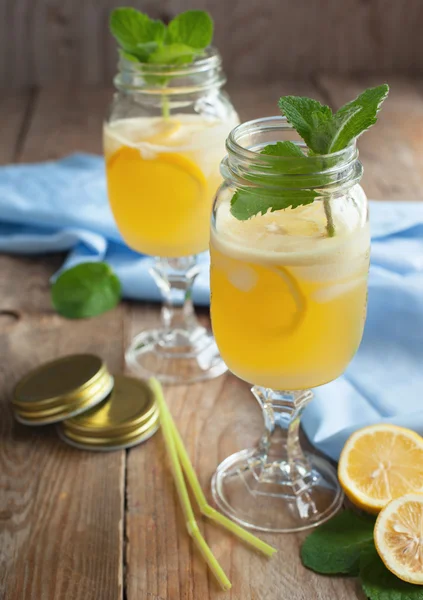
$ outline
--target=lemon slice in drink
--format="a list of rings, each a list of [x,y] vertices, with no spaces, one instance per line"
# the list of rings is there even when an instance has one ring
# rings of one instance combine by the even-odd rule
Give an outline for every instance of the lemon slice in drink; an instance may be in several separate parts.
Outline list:
[[[167,206],[171,197],[174,205],[180,207],[181,214],[185,214],[182,209],[191,207],[195,202],[199,202],[204,199],[207,186],[207,182],[203,172],[193,161],[178,153],[160,153],[149,159],[143,157],[137,148],[123,146],[113,154],[107,163],[109,175],[109,185],[122,189],[123,182],[127,182],[128,194],[133,198],[131,202],[136,210],[136,202],[154,202],[159,205]]]
[[[233,297],[230,305],[236,307],[248,305],[249,310],[254,311],[254,319],[248,326],[258,328],[263,334],[282,335],[289,334],[298,327],[304,317],[306,309],[306,301],[293,275],[285,267],[273,267],[250,263],[245,263],[225,257],[220,263],[224,266],[228,279],[233,287]]]
[[[423,491],[423,438],[416,433],[405,428],[387,424],[380,424],[363,428],[354,433],[347,441],[341,454],[338,469],[339,480],[347,496],[358,506],[369,512],[377,513],[392,500],[408,492],[417,491]]]
[[[157,123],[154,128],[154,132],[150,135],[143,138],[141,142],[146,142],[153,145],[162,146],[166,146],[172,139],[181,129],[181,124],[178,120],[172,119],[166,119],[168,120],[163,120]]]
[[[375,524],[374,535],[375,545],[378,553],[387,568],[394,574],[401,579],[412,584],[423,585],[423,493],[409,493],[390,502],[380,513]]]

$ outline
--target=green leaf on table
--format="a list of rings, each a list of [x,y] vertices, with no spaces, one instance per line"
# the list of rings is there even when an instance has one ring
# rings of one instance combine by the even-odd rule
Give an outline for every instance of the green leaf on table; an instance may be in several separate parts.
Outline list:
[[[199,10],[189,10],[177,16],[168,24],[166,40],[168,44],[183,44],[197,50],[203,50],[211,43],[213,36],[213,21],[207,12]]]
[[[423,586],[414,585],[401,580],[388,570],[385,566],[374,547],[363,552],[360,561],[360,569],[359,576],[363,589],[369,600],[423,600]]]
[[[301,550],[301,556],[304,566],[322,574],[342,574],[357,575],[359,571],[360,555],[364,550],[374,547],[373,534],[375,519],[369,516],[362,516],[350,510],[345,510],[314,530],[304,541]]]
[[[51,291],[52,303],[57,312],[63,316],[72,319],[92,317],[103,313],[115,307],[119,302],[121,295],[121,286],[119,280],[107,263],[93,262],[80,264],[62,273],[53,284]]]

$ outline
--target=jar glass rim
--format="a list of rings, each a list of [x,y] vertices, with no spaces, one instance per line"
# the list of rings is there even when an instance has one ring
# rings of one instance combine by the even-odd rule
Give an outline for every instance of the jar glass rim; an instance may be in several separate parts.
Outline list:
[[[345,149],[333,153],[322,155],[307,155],[308,147],[284,116],[279,115],[248,121],[234,128],[226,140],[227,155],[221,162],[221,172],[225,180],[231,181],[239,188],[258,187],[263,190],[281,190],[285,189],[289,191],[309,189],[324,191],[332,193],[334,188],[343,189],[347,186],[352,186],[360,180],[363,170],[360,162],[355,138]],[[300,148],[305,149],[304,157],[296,156],[278,156],[260,153],[264,145],[273,144],[283,140],[291,141]]]

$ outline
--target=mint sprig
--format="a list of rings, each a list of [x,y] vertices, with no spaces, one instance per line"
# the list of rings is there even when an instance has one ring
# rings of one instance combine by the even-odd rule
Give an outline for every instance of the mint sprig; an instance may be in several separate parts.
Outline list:
[[[93,262],[80,264],[62,273],[56,280],[51,289],[51,297],[53,305],[59,314],[70,319],[86,318],[99,315],[115,307],[119,302],[121,295],[121,286],[119,280],[108,264],[100,262]]]
[[[289,122],[305,142],[309,150],[308,156],[304,155],[299,147],[291,142],[279,142],[266,146],[260,153],[284,158],[305,157],[310,165],[314,157],[321,157],[321,172],[336,164],[336,157],[328,156],[345,148],[356,138],[376,123],[379,110],[389,91],[389,86],[384,84],[365,91],[354,100],[346,104],[334,114],[330,107],[310,98],[294,96],[285,96],[280,98],[279,107]],[[307,189],[307,179],[301,178],[301,186],[306,189],[293,191],[294,184],[287,179],[281,181],[281,189],[270,196],[265,188],[266,184],[264,176],[253,176],[246,178],[256,186],[249,189],[240,189],[235,192],[231,204],[231,212],[236,219],[245,220],[259,214],[309,204],[319,195],[318,189],[329,181],[323,172],[321,177],[310,179],[310,189]],[[327,198],[324,202],[324,209],[327,220],[327,234],[330,238],[335,235],[335,226],[331,210],[330,202]],[[268,165],[267,175],[284,175],[286,167],[283,161],[275,161],[274,165]],[[297,173],[302,175],[313,172],[306,165],[306,160],[297,164]]]
[[[304,541],[301,550],[301,556],[304,566],[318,573],[326,575],[343,575],[358,576],[364,592],[369,600],[423,600],[423,586],[414,585],[400,580],[385,567],[376,550],[374,544],[373,533],[375,518],[369,515],[361,515],[351,510],[345,510],[313,531]]]
[[[369,600],[423,600],[423,587],[406,582],[397,577],[387,569],[378,554],[374,547],[366,550],[362,553],[360,560],[360,581],[364,591]]]
[[[358,137],[378,121],[376,116],[389,92],[389,86],[385,84],[376,87],[367,89],[354,100],[346,104],[334,114],[330,108],[317,101],[306,97],[286,96],[279,99],[279,107],[289,122],[306,143],[310,150],[315,154],[329,154],[346,148],[353,139]]]
[[[200,10],[190,10],[178,15],[166,26],[162,21],[151,19],[145,14],[133,8],[122,7],[112,10],[109,21],[110,31],[120,46],[119,51],[122,57],[132,62],[149,64],[158,66],[163,65],[177,66],[190,63],[197,57],[202,55],[204,51],[211,43],[213,36],[213,21],[208,13]],[[145,73],[145,81],[154,85],[164,87],[169,83],[169,77],[162,75],[153,75]],[[164,118],[168,118],[170,112],[168,96],[162,96],[162,113]]]
[[[166,26],[162,21],[151,19],[145,14],[133,8],[122,7],[112,11],[109,23],[111,32],[118,43],[125,58],[143,63],[147,63],[159,65],[178,65],[190,62],[203,53],[206,47],[210,45],[213,37],[213,21],[208,13],[198,10],[190,10],[178,15]]]

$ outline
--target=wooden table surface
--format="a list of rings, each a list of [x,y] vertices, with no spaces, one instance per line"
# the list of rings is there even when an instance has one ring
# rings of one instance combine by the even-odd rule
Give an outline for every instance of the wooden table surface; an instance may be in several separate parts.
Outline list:
[[[124,371],[124,349],[132,335],[159,319],[157,305],[124,302],[111,312],[87,321],[66,321],[52,310],[49,299],[49,277],[63,261],[62,256],[0,258],[0,596],[1,600],[207,600],[223,598],[234,600],[351,600],[364,598],[354,579],[321,577],[303,569],[298,555],[303,535],[265,535],[261,536],[280,550],[271,562],[254,553],[226,533],[207,523],[200,524],[207,540],[234,585],[229,593],[221,592],[188,538],[165,456],[162,434],[131,450],[103,454],[78,451],[64,445],[51,429],[33,429],[15,424],[10,409],[10,393],[15,382],[31,368],[57,356],[84,351],[101,354],[114,374]],[[76,151],[101,152],[101,123],[111,96],[111,89],[65,87],[31,90],[0,97],[0,163],[44,161]],[[229,374],[207,383],[166,389],[167,399],[205,491],[210,499],[210,478],[218,463],[231,453],[254,443],[262,432],[261,414],[246,384]],[[423,185],[423,88],[422,83],[391,77],[391,94],[377,126],[363,137],[359,145],[365,169],[363,184],[370,198],[421,200]],[[311,82],[282,81],[276,84],[233,90],[231,94],[243,120],[276,113],[276,99],[283,94],[307,94],[338,106],[368,86],[384,82],[384,77],[345,79],[317,76]]]

